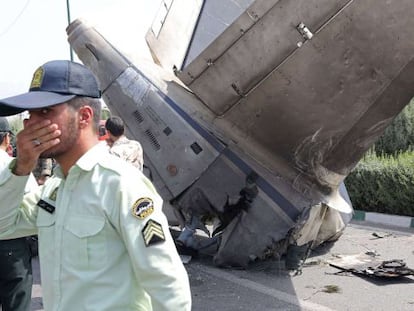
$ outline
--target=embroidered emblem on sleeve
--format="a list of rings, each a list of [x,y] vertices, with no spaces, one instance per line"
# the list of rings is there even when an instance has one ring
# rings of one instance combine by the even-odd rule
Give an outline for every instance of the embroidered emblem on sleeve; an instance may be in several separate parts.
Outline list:
[[[145,226],[142,231],[144,242],[147,247],[154,244],[165,241],[165,237],[161,224],[151,219],[150,219]]]
[[[49,197],[50,200],[55,201],[56,201],[58,189],[58,187],[56,187],[52,192]]]
[[[139,198],[133,205],[132,210],[132,214],[139,219],[143,219],[150,215],[151,215],[154,210],[154,206],[152,200],[148,198]]]

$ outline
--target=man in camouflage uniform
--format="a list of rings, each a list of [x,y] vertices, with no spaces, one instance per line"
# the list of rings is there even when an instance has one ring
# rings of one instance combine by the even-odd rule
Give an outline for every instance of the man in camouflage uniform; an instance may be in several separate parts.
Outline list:
[[[109,137],[107,141],[110,148],[109,152],[129,162],[136,167],[142,171],[143,171],[143,150],[141,144],[137,141],[128,139],[124,133],[124,123],[121,118],[114,116],[107,119],[105,126],[108,133]]]
[[[53,160],[50,158],[39,158],[37,164],[36,168],[33,170],[33,174],[35,177],[39,185],[43,185],[46,180],[52,175],[53,165]]]

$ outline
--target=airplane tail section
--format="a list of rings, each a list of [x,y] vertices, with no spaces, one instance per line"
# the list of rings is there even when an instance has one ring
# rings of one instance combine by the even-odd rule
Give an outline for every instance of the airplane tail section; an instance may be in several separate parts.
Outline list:
[[[249,260],[263,257],[269,251],[283,253],[287,242],[293,251],[336,239],[351,219],[353,210],[343,182],[360,159],[414,95],[414,20],[409,13],[414,11],[414,2],[410,0],[232,0],[193,1],[185,8],[185,0],[163,0],[165,14],[158,16],[158,28],[153,26],[146,36],[154,58],[163,67],[153,64],[143,73],[144,63],[133,65],[96,31],[77,20],[68,27],[69,42],[80,58],[97,76],[110,111],[124,118],[131,135],[142,143],[155,185],[165,200],[178,209],[185,227],[181,240],[193,246],[195,229],[207,230],[207,220],[217,215],[221,222],[214,232],[220,231],[216,259],[219,264],[231,263],[245,266]],[[212,18],[216,18],[221,22],[211,23]]]
[[[256,1],[198,56],[176,74],[203,102],[216,116],[218,126],[248,154],[262,163],[271,170],[279,171],[275,155],[289,163],[299,174],[303,173],[324,187],[336,187],[414,95],[413,42],[414,36],[410,30],[414,25],[414,21],[409,14],[403,13],[414,9],[413,1],[376,1],[374,6],[371,1],[324,1],[318,0],[286,1]]]

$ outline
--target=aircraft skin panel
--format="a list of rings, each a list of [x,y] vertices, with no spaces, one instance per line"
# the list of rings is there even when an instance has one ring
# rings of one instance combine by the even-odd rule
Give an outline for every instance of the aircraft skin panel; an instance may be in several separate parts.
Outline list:
[[[194,59],[232,23],[237,19],[254,0],[210,0],[206,1],[200,0],[193,1],[181,0],[162,0],[160,7],[151,27],[146,34],[146,40],[151,52],[153,58],[156,63],[171,71],[175,68],[179,70]],[[271,2],[275,0],[267,0]]]
[[[100,89],[104,92],[115,79],[130,65],[130,61],[123,56],[119,54],[115,48],[110,43],[106,43],[112,48],[104,52],[99,48],[98,48],[94,42],[90,40],[86,40],[82,46],[84,62],[90,64],[90,69],[94,72],[96,76],[100,76],[103,77],[99,79]],[[84,40],[84,38],[95,34],[96,30],[81,19],[79,19],[71,23],[67,28],[67,32],[71,34],[70,41],[75,42],[78,40]],[[100,59],[100,64],[95,60]],[[82,28],[77,26],[82,25]]]
[[[122,109],[116,108],[123,118],[134,138],[141,142],[146,155],[152,162],[157,164],[154,168],[166,184],[173,196],[177,196],[186,188],[193,183],[218,155],[218,151],[214,148],[196,131],[189,127],[185,121],[177,116],[176,112],[168,105],[166,105],[165,100],[148,81],[145,81],[135,68],[130,67],[105,91],[105,97],[115,99],[120,102],[126,103],[132,101],[135,105],[124,105]],[[125,90],[126,80],[135,81],[140,81],[141,87],[134,87],[133,90],[140,90],[139,94],[133,94]],[[188,163],[197,163],[197,166],[192,165]],[[171,158],[171,154],[175,154],[175,158]]]
[[[199,76],[213,64],[242,37],[248,32],[250,28],[266,14],[279,0],[257,0],[252,2],[251,6],[232,22],[227,25],[224,29],[220,28],[221,33],[214,32],[211,36],[216,37],[213,42],[210,41],[208,45],[203,44],[202,38],[204,33],[210,33],[212,26],[208,25],[205,26],[208,30],[203,29],[204,24],[198,25],[195,32],[194,42],[191,43],[189,49],[189,56],[186,60],[185,67],[178,71],[177,75],[186,85],[190,85]],[[198,51],[201,47],[205,47],[196,57],[194,50]],[[222,1],[219,5],[223,5],[230,1]],[[223,27],[224,23],[219,26]],[[202,22],[203,16],[200,19]]]
[[[247,10],[194,60],[178,73],[178,77],[203,99],[206,104],[219,115],[229,107],[225,107],[238,99],[239,95],[232,87],[234,83],[239,91],[245,92],[258,81],[264,77],[286,59],[297,47],[298,42],[303,42],[303,37],[295,27],[301,22],[306,22],[306,26],[316,30],[347,4],[349,0],[320,0],[296,1],[256,0]],[[220,95],[213,99],[202,95],[209,93],[203,89],[203,84],[218,76],[223,83],[218,90]],[[210,84],[206,88],[214,87]]]
[[[366,63],[366,57],[357,50],[349,54],[343,62],[335,61],[349,45],[345,39],[341,46],[329,45],[329,53],[322,53],[318,45],[320,41],[326,43],[318,37],[309,42],[282,66],[264,81],[261,86],[244,99],[220,120],[232,129],[233,134],[235,125],[240,128],[239,137],[232,137],[246,148],[249,148],[249,144],[254,143],[258,158],[264,148],[268,149],[267,153],[271,154],[276,153],[292,164],[294,160],[312,162],[307,159],[301,159],[303,155],[297,154],[296,160],[294,156],[300,149],[311,151],[305,145],[308,140],[313,141],[313,148],[318,150],[318,154],[314,153],[315,157],[324,156],[333,145],[338,142],[360,117],[364,114],[375,98],[390,82],[386,76],[378,71],[372,79],[373,67]],[[270,163],[267,159],[262,159],[263,162]],[[345,72],[339,76],[337,72]]]
[[[167,105],[185,120],[186,124],[182,125],[183,129],[188,130],[190,125],[200,136],[204,138],[217,153],[220,153],[220,157],[226,159],[229,164],[233,169],[223,169],[220,175],[227,175],[229,171],[238,170],[245,175],[240,179],[242,180],[253,171],[259,174],[258,178],[256,182],[263,193],[273,202],[271,205],[278,205],[277,210],[285,214],[291,221],[297,218],[302,208],[309,204],[309,197],[305,198],[298,190],[293,188],[289,185],[281,178],[275,178],[274,174],[270,175],[265,169],[258,164],[254,165],[255,161],[251,160],[233,145],[225,147],[223,144],[218,144],[216,139],[185,112],[175,100],[164,94],[169,88],[164,88],[153,86],[157,89],[156,93],[163,98],[163,104]],[[231,188],[241,180],[238,179],[219,187],[223,192],[226,188],[226,193],[230,193],[229,187]],[[205,179],[211,174],[212,166],[200,175],[200,179]],[[150,160],[160,166],[166,159],[152,158]],[[214,201],[215,194],[212,191],[208,196],[209,200]],[[154,100],[143,99],[152,105]],[[215,206],[220,206],[220,202],[215,202]],[[217,186],[217,182],[213,183],[215,189]],[[197,187],[197,182],[191,187]],[[219,195],[224,194],[219,191]]]
[[[188,44],[191,40],[204,0],[162,0],[159,11],[145,37],[155,62],[164,67],[172,71],[174,67],[181,68],[181,65],[184,61],[187,52]]]
[[[229,141],[224,145],[218,142],[217,138],[210,132],[208,127],[201,126],[198,122],[202,122],[204,126],[213,120],[206,114],[199,115],[200,109],[193,111],[189,108],[194,108],[194,105],[187,105],[194,103],[194,99],[189,92],[183,92],[183,88],[166,78],[170,82],[166,84],[156,78],[156,74],[154,75],[154,67],[150,70],[141,66],[143,70],[143,74],[151,80],[156,82],[156,93],[164,99],[164,103],[170,107],[190,126],[200,135],[220,154],[220,158],[226,159],[230,167],[234,167],[229,171],[238,170],[244,174],[242,180],[253,171],[259,175],[256,182],[260,189],[272,202],[271,206],[278,206],[276,209],[291,220],[296,219],[303,206],[309,205],[309,190],[306,198],[296,189],[284,181],[279,175],[274,172],[269,172],[245,154],[233,144]],[[215,206],[219,206],[222,201],[216,202],[213,198],[217,196],[222,196],[222,192],[213,191],[208,194],[209,200],[213,201]],[[232,184],[226,183],[218,188],[227,193],[231,193]],[[214,168],[210,167],[200,177],[200,179],[209,179],[210,171]],[[224,168],[219,175],[226,175]],[[241,180],[233,180],[232,183],[237,184]],[[191,187],[197,187],[198,181]],[[217,188],[217,184],[215,181],[213,188]],[[281,168],[282,173],[285,168]]]
[[[210,44],[242,14],[255,0],[234,0],[230,1],[226,0],[208,0],[204,2],[192,39],[189,43],[187,54],[183,66],[177,68],[181,70],[184,66],[185,67],[204,51],[206,47]],[[268,0],[267,3],[272,3],[274,0]],[[259,11],[254,13],[259,14]]]
[[[133,138],[141,142],[146,157],[158,165],[152,168],[159,175],[172,196],[177,196],[196,180],[218,155],[218,151],[196,131],[187,124],[170,106],[165,104],[165,99],[160,95],[155,87],[113,47],[94,29],[81,22],[76,21],[67,28],[70,35],[68,39],[81,60],[87,62],[89,67],[99,79],[106,103],[113,113],[122,117],[126,124]],[[116,75],[112,73],[113,65]],[[169,156],[175,154],[174,159]]]
[[[302,14],[303,10],[295,7],[302,1],[281,1],[274,7],[275,13],[265,15],[260,23],[256,23],[249,32],[223,55],[189,85],[210,109],[218,115],[215,124],[243,150],[270,170],[279,172],[283,160],[295,167],[299,175],[307,175],[326,186],[334,188],[342,181],[368,148],[380,135],[384,129],[409,101],[414,94],[409,83],[412,79],[410,72],[414,38],[411,31],[414,21],[406,12],[414,8],[414,2],[407,1],[377,1],[375,6],[369,1],[335,2],[337,13],[330,20],[325,13],[326,24],[319,22],[320,28],[309,41],[303,39],[295,28],[297,14]],[[277,25],[265,19],[271,17],[286,28],[287,24],[294,39],[290,42],[294,52],[276,62],[270,59],[268,63],[280,64],[264,79],[249,91],[251,81],[257,81],[252,63],[259,62],[266,58],[278,57],[278,47],[259,55],[255,54],[254,43],[258,44],[270,35],[263,27],[273,29]],[[317,7],[324,1],[305,1],[308,9]],[[348,147],[354,151],[352,157],[346,157]],[[283,16],[289,16],[294,22],[290,22]],[[231,84],[243,86],[232,89]],[[295,44],[303,41],[301,48]],[[236,90],[241,91],[241,97],[236,94]],[[239,79],[246,79],[244,85]],[[286,35],[285,42],[291,40]]]
[[[367,111],[331,150],[322,164],[325,167],[330,171],[336,172],[343,175],[347,175],[358,162],[369,147],[370,148],[385,130],[385,129],[405,106],[410,102],[414,95],[413,84],[414,86],[414,58],[404,68],[396,79],[394,79],[380,95],[373,105]]]

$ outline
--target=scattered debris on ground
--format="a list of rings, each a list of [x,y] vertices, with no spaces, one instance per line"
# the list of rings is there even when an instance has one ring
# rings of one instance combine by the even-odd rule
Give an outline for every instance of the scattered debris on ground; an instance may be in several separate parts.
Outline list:
[[[350,272],[354,274],[376,277],[387,278],[392,278],[410,276],[414,276],[414,270],[406,266],[406,264],[402,259],[382,260],[371,253],[364,253],[360,254],[338,256],[334,259],[328,260],[329,265],[339,269],[343,271]]]

